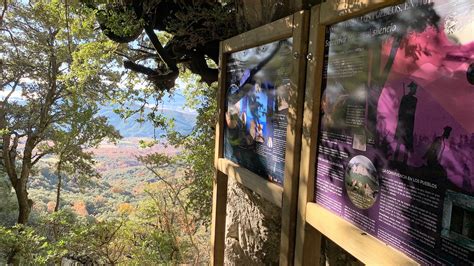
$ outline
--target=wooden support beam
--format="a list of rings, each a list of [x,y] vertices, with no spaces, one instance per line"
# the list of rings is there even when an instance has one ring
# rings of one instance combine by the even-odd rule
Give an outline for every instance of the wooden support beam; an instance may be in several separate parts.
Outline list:
[[[319,24],[319,15],[320,7],[316,6],[311,9],[310,29],[308,49],[308,59],[306,75],[306,85],[304,106],[303,125],[300,168],[299,193],[297,219],[297,230],[295,248],[295,265],[300,265],[320,260],[320,249],[315,250],[315,246],[320,246],[320,235],[317,231],[309,229],[305,222],[306,208],[307,202],[313,201],[314,195],[314,182],[317,147],[318,132],[320,115],[320,104],[324,55],[325,26]]]
[[[293,70],[290,79],[291,85],[288,102],[289,106],[288,117],[288,126],[286,136],[285,179],[283,184],[284,188],[282,203],[281,234],[280,265],[293,265],[296,229],[296,220],[298,193],[300,157],[304,94],[306,71],[306,60],[308,37],[308,28],[310,11],[301,11],[294,14],[293,23]]]
[[[291,37],[293,32],[293,15],[278,20],[269,24],[260,27],[249,31],[239,35],[233,37],[224,41],[222,49],[223,53],[231,53],[243,50],[265,44],[275,41],[285,39]]]
[[[283,188],[279,185],[275,183],[269,181],[245,168],[240,166],[233,162],[224,158],[220,158],[217,165],[217,169],[244,186],[249,189],[258,194],[265,199],[269,201],[275,205],[281,208],[282,204]]]
[[[328,1],[321,3],[320,12],[320,24],[327,25],[333,24],[342,21],[350,19],[381,8],[405,2],[402,0],[360,0],[356,1],[348,0],[328,0]]]
[[[216,169],[215,172],[213,186],[213,202],[211,222],[211,250],[210,259],[211,265],[223,265],[224,261],[225,239],[226,210],[227,196],[227,176]],[[219,89],[217,95],[217,105],[218,117],[216,125],[215,146],[214,164],[217,165],[217,161],[223,156],[223,126],[225,119],[225,113],[224,109],[225,103],[225,91]],[[227,58],[223,51],[223,42],[220,43],[219,67],[222,69],[227,63]],[[219,71],[219,76],[218,80],[219,84],[219,88],[224,88],[226,83],[226,71]]]
[[[316,203],[308,203],[306,221],[317,230],[366,265],[420,265],[401,252],[393,248],[361,230],[359,228]]]
[[[227,188],[228,179],[226,175],[219,171],[216,171],[213,187],[213,203],[211,231],[211,265],[219,266],[224,265],[225,239],[226,219]]]

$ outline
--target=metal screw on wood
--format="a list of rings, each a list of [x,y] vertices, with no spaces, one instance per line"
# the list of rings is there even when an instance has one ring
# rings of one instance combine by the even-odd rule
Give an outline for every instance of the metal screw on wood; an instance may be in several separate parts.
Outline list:
[[[298,59],[300,55],[298,52],[294,52],[293,54],[293,58],[296,59]]]
[[[306,57],[306,58],[308,61],[312,61],[314,58],[313,59],[313,54],[312,53],[308,53]]]

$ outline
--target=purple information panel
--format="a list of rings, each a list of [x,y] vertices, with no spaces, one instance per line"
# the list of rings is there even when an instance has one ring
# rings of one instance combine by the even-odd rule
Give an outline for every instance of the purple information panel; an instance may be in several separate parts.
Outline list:
[[[327,28],[325,46],[325,61],[316,180],[315,201],[321,205],[423,264],[470,265],[474,263],[474,0],[411,0],[403,4],[383,9],[361,17],[335,24]]]

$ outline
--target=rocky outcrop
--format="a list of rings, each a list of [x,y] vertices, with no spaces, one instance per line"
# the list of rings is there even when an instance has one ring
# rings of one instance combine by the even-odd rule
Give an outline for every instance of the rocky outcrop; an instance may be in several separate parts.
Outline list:
[[[281,217],[281,210],[276,206],[229,178],[228,191],[228,198],[226,224],[226,232],[225,265],[277,265],[279,261]]]
[[[237,183],[231,178],[229,178],[226,224],[225,253],[225,265],[278,265],[279,261],[281,219],[281,212],[280,208],[274,205],[243,186]],[[328,266],[333,265],[363,265],[359,261],[327,238],[323,238],[321,253],[321,260],[319,264]]]

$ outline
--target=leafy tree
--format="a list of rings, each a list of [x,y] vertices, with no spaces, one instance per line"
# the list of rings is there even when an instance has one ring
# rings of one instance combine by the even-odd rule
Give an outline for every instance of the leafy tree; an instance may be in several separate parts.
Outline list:
[[[98,10],[98,19],[102,30],[110,39],[120,43],[129,43],[128,48],[122,54],[125,58],[124,67],[138,73],[145,75],[147,79],[153,82],[157,91],[168,91],[174,87],[175,81],[183,69],[189,69],[194,73],[200,75],[203,81],[209,84],[217,80],[217,68],[208,65],[210,60],[218,64],[219,41],[227,38],[236,34],[235,19],[235,8],[231,1],[180,1],[168,0],[164,1],[148,0],[146,1],[122,1],[106,5],[95,5],[93,1],[84,1],[90,6]],[[170,33],[171,38],[164,41],[157,35],[157,31]]]
[[[19,224],[11,228],[7,228],[0,226],[0,257],[7,258],[7,263],[18,262],[23,260],[32,264],[37,264],[44,265],[47,259],[47,245],[46,238],[37,234],[35,230],[31,227],[25,226]]]
[[[214,167],[212,167],[214,158],[215,132],[215,124],[217,121],[217,103],[216,99],[217,89],[217,83],[214,83],[210,86],[204,83],[200,82],[199,76],[193,74],[188,71],[182,74],[182,79],[187,86],[185,90],[188,107],[196,110],[198,114],[195,127],[190,135],[183,135],[176,131],[171,127],[168,132],[167,137],[170,144],[182,148],[182,152],[178,156],[177,160],[180,160],[186,166],[185,174],[186,178],[190,181],[188,199],[189,208],[199,215],[199,221],[209,226],[212,207],[212,182],[214,174]]]
[[[14,216],[18,211],[16,200],[13,192],[12,194],[12,187],[5,173],[3,173],[0,168],[0,226],[9,226],[14,224],[15,222],[12,217],[12,213]]]
[[[168,164],[175,164],[174,159],[161,154],[156,153],[141,157],[140,159],[150,171],[154,173],[158,180],[156,183],[147,185],[145,189],[146,195],[145,199],[140,202],[132,218],[133,246],[132,253],[135,261],[140,263],[149,264],[163,263],[184,264],[199,264],[206,259],[202,256],[208,253],[202,249],[207,246],[207,237],[203,246],[199,238],[201,226],[197,223],[197,216],[186,202],[189,196],[189,181],[181,173],[174,175],[165,174],[162,170],[162,166]]]
[[[65,247],[68,252],[67,257],[82,263],[90,263],[102,265],[114,265],[123,262],[127,259],[124,255],[128,254],[130,244],[126,234],[129,233],[125,230],[126,222],[125,220],[109,220],[111,221],[106,221],[90,223],[91,222],[84,223],[80,226],[71,230],[68,235],[68,238],[63,240]]]
[[[19,207],[18,223],[25,224],[28,220],[33,202],[28,197],[27,185],[33,166],[46,155],[57,153],[67,139],[63,137],[80,124],[92,125],[91,130],[103,132],[94,137],[100,138],[117,137],[107,124],[106,119],[96,116],[97,106],[106,103],[117,88],[119,63],[113,55],[118,46],[94,31],[95,21],[95,12],[89,9],[81,9],[77,6],[68,6],[58,0],[29,2],[19,1],[11,1],[3,21],[0,37],[1,77],[1,91],[5,95],[0,103],[0,127],[3,141],[2,162],[16,194]],[[86,119],[77,125],[71,117],[85,114],[90,111],[92,115],[81,117]],[[73,169],[80,169],[81,160],[67,159]],[[79,143],[76,148],[81,150]],[[21,98],[11,97],[17,95]]]
[[[46,215],[40,217],[40,223],[34,227],[25,225],[18,224],[11,228],[8,228],[0,226],[0,262],[2,262],[2,258],[6,258],[8,262],[13,262],[17,264],[38,265],[60,265],[63,258],[84,264],[115,265],[128,259],[124,255],[129,254],[130,238],[126,229],[126,220],[114,220],[99,222],[78,217],[70,210],[66,209]]]
[[[100,177],[100,175],[94,167],[93,153],[84,151],[85,149],[97,147],[103,139],[116,140],[120,136],[112,126],[108,125],[105,117],[94,117],[98,108],[93,108],[79,104],[79,99],[75,99],[73,105],[72,111],[77,113],[68,119],[68,123],[70,127],[67,131],[62,130],[56,131],[54,137],[52,138],[53,146],[47,148],[59,158],[56,164],[56,175],[58,179],[57,187],[56,200],[54,211],[58,211],[60,206],[60,196],[63,174],[65,174],[71,179],[75,179],[78,183],[93,177]]]

